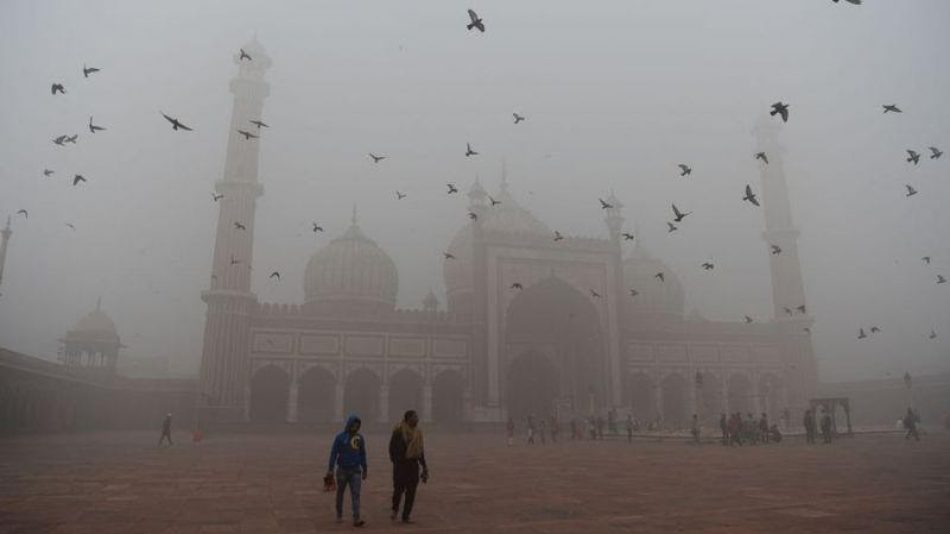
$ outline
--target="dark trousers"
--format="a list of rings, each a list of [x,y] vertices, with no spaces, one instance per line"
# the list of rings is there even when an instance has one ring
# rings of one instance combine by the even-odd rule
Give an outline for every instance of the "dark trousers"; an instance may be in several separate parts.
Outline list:
[[[392,508],[393,514],[398,513],[403,494],[405,492],[405,500],[402,513],[402,520],[408,520],[412,511],[417,487],[419,483],[419,462],[414,460],[395,462],[393,465],[393,487]]]
[[[914,427],[909,427],[905,436],[905,439],[909,439],[912,435],[914,437],[916,441],[920,440],[919,434],[917,429],[916,426],[912,426]]]
[[[167,439],[169,445],[173,444],[171,436],[170,430],[163,430],[159,441],[159,445],[162,445],[163,441]]]

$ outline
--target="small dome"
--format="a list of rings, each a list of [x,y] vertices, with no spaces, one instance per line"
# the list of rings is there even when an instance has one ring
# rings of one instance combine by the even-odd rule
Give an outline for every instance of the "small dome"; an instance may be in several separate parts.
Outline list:
[[[639,243],[630,255],[623,260],[623,276],[627,316],[631,318],[644,315],[662,316],[682,318],[685,310],[685,296],[683,286],[670,268],[661,260],[650,257]],[[663,273],[664,281],[657,279],[657,273]],[[631,289],[637,291],[637,296],[630,296]]]
[[[83,316],[67,334],[67,338],[80,340],[92,341],[113,342],[118,343],[119,337],[114,322],[105,312],[101,310],[101,300],[94,310]]]
[[[357,224],[354,210],[353,222],[342,236],[335,239],[314,254],[308,262],[304,279],[305,305],[309,309],[347,313],[377,313],[381,311],[394,309],[398,287],[398,274],[394,263],[388,254],[373,241],[364,235]]]

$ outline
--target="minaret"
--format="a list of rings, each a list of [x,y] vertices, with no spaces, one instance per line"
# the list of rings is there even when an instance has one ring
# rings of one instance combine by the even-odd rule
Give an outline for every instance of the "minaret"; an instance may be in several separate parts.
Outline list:
[[[250,312],[257,299],[250,289],[250,273],[253,256],[253,239],[256,198],[263,194],[258,178],[258,164],[261,140],[267,132],[258,130],[250,121],[262,119],[263,100],[269,95],[269,84],[264,81],[264,74],[272,63],[262,46],[254,39],[242,48],[252,58],[241,60],[238,53],[233,56],[239,72],[230,82],[230,90],[234,96],[223,179],[215,184],[216,191],[223,196],[219,201],[219,213],[213,257],[210,290],[202,292],[202,300],[207,304],[198,401],[203,415],[215,421],[239,421],[245,419],[247,397]],[[261,138],[246,139],[238,133],[239,129],[261,134]]]
[[[5,227],[0,232],[0,238],[3,238],[0,242],[0,284],[2,284],[2,277],[4,269],[8,243],[9,239],[12,234],[11,225],[11,218],[8,216]]]
[[[783,357],[793,377],[789,392],[797,392],[804,396],[793,399],[794,404],[804,403],[814,392],[817,380],[817,375],[811,339],[809,330],[813,322],[806,301],[797,244],[799,233],[793,223],[791,205],[783,165],[784,148],[779,144],[778,137],[780,130],[780,124],[764,116],[756,126],[757,152],[764,152],[769,163],[757,159],[760,169],[763,207],[766,228],[763,234],[769,255],[773,298],[773,316],[788,341],[785,345]],[[805,306],[804,312],[800,311],[799,306]]]

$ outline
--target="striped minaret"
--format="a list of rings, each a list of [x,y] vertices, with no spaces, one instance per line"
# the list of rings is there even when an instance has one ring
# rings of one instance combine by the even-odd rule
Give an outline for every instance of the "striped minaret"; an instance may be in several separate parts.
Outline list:
[[[8,216],[5,227],[0,232],[0,250],[0,281],[1,283],[3,274],[6,257],[8,243],[9,239],[12,234],[11,225],[11,218]]]
[[[263,76],[272,63],[261,45],[255,39],[241,48],[251,59],[235,54],[234,59],[239,71],[229,86],[234,96],[223,180],[216,183],[219,211],[209,291],[202,292],[202,299],[207,305],[201,366],[199,397],[200,417],[220,422],[245,420],[245,406],[248,377],[250,313],[257,300],[250,287],[256,198],[263,194],[258,178],[258,164],[261,140],[266,134],[266,129],[253,125],[251,120],[262,120],[263,101],[269,95],[269,87]],[[239,130],[262,136],[246,138]]]

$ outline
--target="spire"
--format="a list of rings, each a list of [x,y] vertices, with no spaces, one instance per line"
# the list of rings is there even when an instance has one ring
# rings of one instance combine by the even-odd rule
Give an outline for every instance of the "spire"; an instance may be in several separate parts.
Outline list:
[[[96,309],[95,311],[100,312],[101,310],[101,296],[100,296],[97,298]]]
[[[11,224],[11,218],[9,215],[7,218],[5,227],[0,232],[0,283],[2,283],[2,278],[3,274],[8,242],[11,235],[12,235]]]
[[[358,224],[358,210],[357,205],[355,202],[352,207],[351,224],[353,226],[357,226]]]

